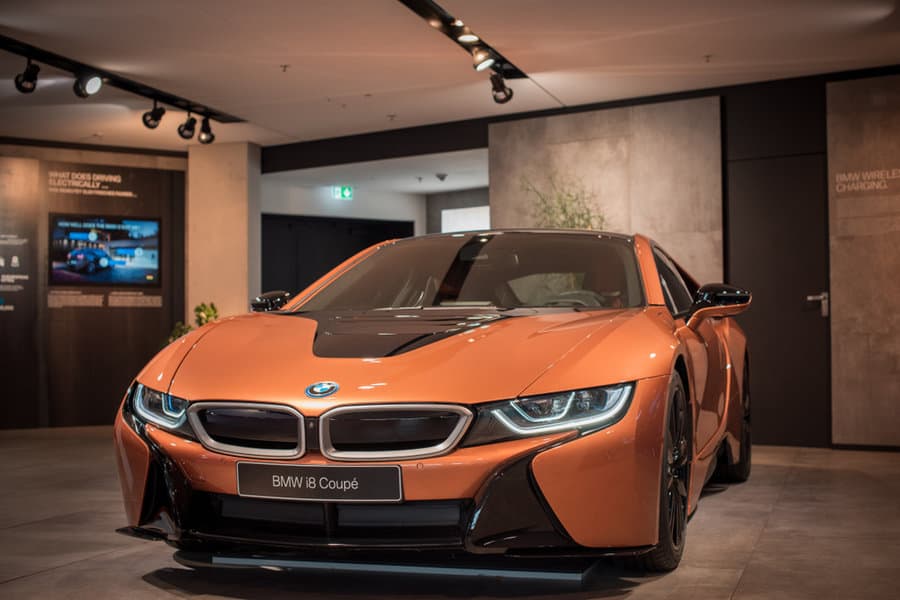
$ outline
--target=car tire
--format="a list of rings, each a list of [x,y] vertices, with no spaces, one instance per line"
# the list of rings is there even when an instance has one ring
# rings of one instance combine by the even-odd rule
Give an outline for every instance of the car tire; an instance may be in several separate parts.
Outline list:
[[[659,535],[657,545],[648,553],[639,558],[640,566],[649,571],[661,572],[674,570],[678,565],[684,552],[687,517],[688,494],[690,471],[690,429],[691,417],[687,393],[680,375],[676,372],[672,376],[670,381],[661,474],[661,483],[659,503]]]
[[[716,474],[716,480],[731,483],[746,482],[750,475],[752,460],[751,400],[750,391],[749,364],[745,362],[742,391],[742,416],[740,438],[740,456],[737,462],[731,462],[726,460],[720,461]]]

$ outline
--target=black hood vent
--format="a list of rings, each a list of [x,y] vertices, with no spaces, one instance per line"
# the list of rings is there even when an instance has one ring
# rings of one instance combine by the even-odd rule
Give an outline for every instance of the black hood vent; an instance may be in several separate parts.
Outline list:
[[[320,312],[300,313],[295,316],[314,320],[318,323],[312,350],[316,356],[326,358],[376,358],[398,355],[473,329],[509,316],[500,312],[427,310],[392,310],[388,311],[347,312]]]

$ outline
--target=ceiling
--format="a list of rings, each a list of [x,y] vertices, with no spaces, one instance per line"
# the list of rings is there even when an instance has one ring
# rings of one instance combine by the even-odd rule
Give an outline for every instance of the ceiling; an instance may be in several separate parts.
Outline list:
[[[376,191],[427,194],[488,187],[488,149],[479,149],[417,156],[271,173],[263,176],[270,181],[280,181],[293,186],[308,187],[318,187],[340,185],[350,185]]]
[[[626,2],[575,0],[440,0],[441,4],[531,77],[510,82],[516,96],[505,106],[492,102],[486,73],[475,73],[465,52],[395,0],[255,0],[211,0],[136,2],[113,0],[34,0],[0,4],[0,33],[242,117],[247,123],[214,126],[217,141],[250,141],[266,145],[466,119],[802,75],[895,64],[900,56],[900,0],[755,0],[749,3],[714,0],[633,0]],[[0,51],[0,136],[176,150],[187,148],[174,131],[182,116],[169,111],[158,130],[146,130],[139,120],[149,101],[109,88],[86,101],[71,94],[71,77],[43,66],[37,92],[26,96],[16,92],[11,79],[25,66],[22,58]]]

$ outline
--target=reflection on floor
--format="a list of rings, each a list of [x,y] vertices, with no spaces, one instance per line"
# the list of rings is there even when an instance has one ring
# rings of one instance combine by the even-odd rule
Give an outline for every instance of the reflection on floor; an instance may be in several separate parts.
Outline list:
[[[688,547],[681,567],[664,576],[644,576],[613,562],[601,564],[585,588],[557,583],[516,582],[492,578],[446,579],[419,576],[282,573],[256,570],[196,572],[178,565],[171,558],[172,549],[162,543],[139,541],[113,533],[124,520],[115,472],[110,430],[105,427],[32,431],[0,431],[0,598],[145,598],[202,596],[206,598],[340,598],[344,600],[375,598],[468,598],[472,597],[617,598],[853,599],[897,598],[900,570],[900,453],[843,451],[773,447],[755,447],[753,475],[746,485],[708,488],[688,529]]]

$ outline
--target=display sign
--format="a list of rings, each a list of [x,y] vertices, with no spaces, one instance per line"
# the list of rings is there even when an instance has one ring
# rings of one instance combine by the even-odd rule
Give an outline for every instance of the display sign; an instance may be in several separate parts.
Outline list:
[[[402,500],[401,472],[399,466],[350,466],[294,465],[238,462],[237,467],[237,486],[239,495],[249,497],[332,502],[397,502]]]
[[[106,167],[57,163],[51,165],[47,171],[46,188],[48,193],[82,196],[89,196],[111,198],[139,198],[135,191],[133,178],[127,170],[115,167]]]
[[[138,219],[106,216],[68,215],[50,215],[50,272],[49,281],[51,285],[158,286],[160,277],[159,244],[160,221],[156,219]]]

